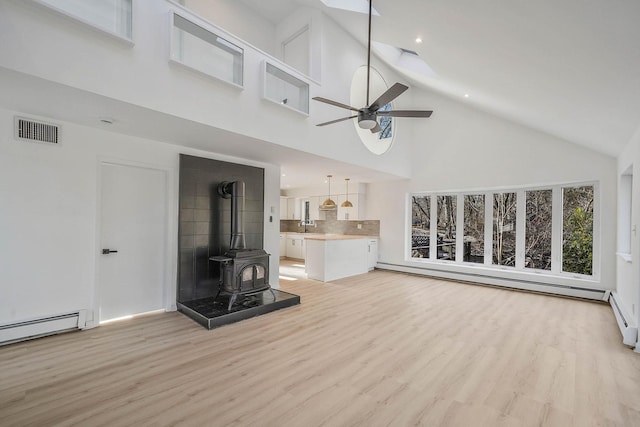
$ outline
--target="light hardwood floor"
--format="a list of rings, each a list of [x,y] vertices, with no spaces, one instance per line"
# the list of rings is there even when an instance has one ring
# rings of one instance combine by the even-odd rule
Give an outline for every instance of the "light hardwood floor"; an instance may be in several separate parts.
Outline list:
[[[281,289],[302,295],[302,305],[209,331],[179,313],[157,314],[77,332],[0,347],[0,426],[60,425],[101,426],[135,425],[252,426],[384,425],[519,426],[538,425],[561,426],[619,425],[640,426],[640,355],[623,346],[609,305],[444,281],[377,270],[368,274],[325,284],[308,280],[284,281]]]

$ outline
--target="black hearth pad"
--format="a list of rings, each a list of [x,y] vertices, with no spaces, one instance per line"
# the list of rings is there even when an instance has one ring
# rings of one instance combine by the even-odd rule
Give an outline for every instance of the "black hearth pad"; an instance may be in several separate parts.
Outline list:
[[[273,311],[299,304],[301,300],[299,296],[275,289],[272,289],[248,296],[239,296],[236,302],[230,311],[227,311],[228,297],[219,296],[215,301],[212,297],[177,303],[178,310],[208,329],[213,329],[228,324],[267,313]]]

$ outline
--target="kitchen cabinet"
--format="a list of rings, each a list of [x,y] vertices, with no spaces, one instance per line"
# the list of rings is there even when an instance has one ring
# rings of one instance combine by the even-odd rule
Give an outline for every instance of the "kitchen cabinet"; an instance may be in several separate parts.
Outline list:
[[[305,265],[308,278],[325,282],[355,275],[367,273],[371,262],[369,258],[369,245],[372,239],[366,236],[317,235],[308,237],[306,241],[308,255]]]
[[[279,253],[280,258],[286,257],[286,239],[284,234],[280,234],[280,247],[279,245],[280,255]]]
[[[302,236],[294,235],[286,235],[286,257],[289,258],[304,260],[306,253],[305,241]]]
[[[280,219],[289,219],[288,214],[288,198],[286,197],[282,197],[281,195],[280,200]]]
[[[370,271],[374,269],[377,263],[378,259],[378,239],[369,239],[368,244],[368,253],[367,258],[368,270]]]

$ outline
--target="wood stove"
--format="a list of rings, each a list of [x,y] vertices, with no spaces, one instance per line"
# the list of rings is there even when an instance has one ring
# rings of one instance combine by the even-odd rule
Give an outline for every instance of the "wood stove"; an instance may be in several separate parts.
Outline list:
[[[243,218],[244,210],[245,185],[243,181],[232,181],[219,184],[217,190],[219,195],[226,199],[231,199],[231,236],[230,249],[222,256],[215,256],[208,258],[212,261],[218,262],[220,266],[220,274],[219,289],[216,298],[222,295],[229,296],[228,310],[230,311],[238,296],[252,295],[271,289],[269,282],[269,254],[262,249],[246,249]]]

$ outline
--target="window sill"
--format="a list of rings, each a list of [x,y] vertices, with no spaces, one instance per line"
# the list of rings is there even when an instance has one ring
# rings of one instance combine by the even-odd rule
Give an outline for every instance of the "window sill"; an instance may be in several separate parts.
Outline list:
[[[632,257],[631,253],[619,252],[615,253],[623,260],[627,263],[632,263]]]

